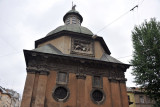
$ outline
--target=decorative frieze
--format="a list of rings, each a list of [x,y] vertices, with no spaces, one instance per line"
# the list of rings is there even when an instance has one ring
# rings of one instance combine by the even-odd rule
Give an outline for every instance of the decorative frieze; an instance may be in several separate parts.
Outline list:
[[[41,75],[48,75],[49,73],[49,71],[45,69],[41,68],[42,69],[38,69],[37,67],[27,67],[27,73],[35,73],[33,74],[38,73]]]
[[[43,57],[47,55],[48,54],[43,55],[42,53],[36,53],[36,57],[31,55],[29,59],[30,59],[27,64],[27,72],[30,73],[38,72],[39,74],[41,71],[41,74],[47,74],[52,71],[61,72],[72,73],[77,74],[77,78],[85,78],[85,75],[92,75],[90,76],[98,75],[104,77],[108,77],[113,80],[124,80],[125,76],[124,75],[125,70],[122,64],[122,68],[121,66],[117,66],[109,63],[105,63],[89,60],[82,59],[80,60],[75,58],[65,57],[59,57],[52,55],[48,55],[48,57]]]

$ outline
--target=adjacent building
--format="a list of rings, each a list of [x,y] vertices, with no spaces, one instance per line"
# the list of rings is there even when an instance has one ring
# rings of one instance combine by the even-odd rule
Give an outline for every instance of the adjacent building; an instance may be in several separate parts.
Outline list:
[[[111,56],[111,53],[103,38],[99,36],[93,34],[88,28],[81,26],[83,19],[79,12],[75,10],[75,6],[73,6],[71,10],[64,15],[63,19],[64,25],[58,27],[46,35],[45,37],[35,41],[35,49],[31,50],[24,50],[24,54],[27,68],[27,76],[24,89],[21,107],[129,107],[126,86],[126,80],[124,74],[130,65],[121,62]]]
[[[11,103],[11,95],[8,93],[7,92],[5,89],[0,86],[0,107],[10,107]]]
[[[149,97],[144,94],[144,92],[141,92],[143,91],[139,88],[133,87],[129,87],[131,88],[127,88],[127,91],[129,102],[132,102],[132,105],[131,103],[129,107],[152,107],[155,102],[149,98]]]
[[[17,92],[10,89],[4,89],[4,88],[0,86],[0,107],[20,107],[20,102],[21,104],[20,100],[20,96],[18,92],[17,94]]]

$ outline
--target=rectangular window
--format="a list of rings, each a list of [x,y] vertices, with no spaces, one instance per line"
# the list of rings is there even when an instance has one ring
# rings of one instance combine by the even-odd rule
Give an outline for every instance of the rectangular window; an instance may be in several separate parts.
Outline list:
[[[98,88],[102,88],[103,87],[102,83],[103,85],[102,78],[103,77],[98,76],[94,76],[93,79],[93,87]]]
[[[80,20],[77,20],[77,23],[80,24]]]
[[[76,17],[72,17],[72,24],[76,24]]]
[[[68,78],[68,74],[63,72],[58,72],[57,80],[57,84],[67,84]]]
[[[144,97],[142,96],[138,97],[140,98],[140,103],[144,103]]]
[[[68,25],[69,23],[70,25],[70,18],[67,18],[65,23]]]

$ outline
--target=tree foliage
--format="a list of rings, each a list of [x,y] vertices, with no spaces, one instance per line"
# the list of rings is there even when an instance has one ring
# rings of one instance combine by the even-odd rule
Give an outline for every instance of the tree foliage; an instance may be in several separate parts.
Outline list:
[[[135,76],[135,80],[136,84],[141,86],[141,88],[145,89],[145,93],[151,98],[154,99],[159,106],[160,107],[160,22],[157,22],[155,18],[152,18],[148,23],[146,20],[139,26],[135,26],[134,30],[132,32],[132,38],[134,51],[133,52],[133,60],[132,58],[131,63],[133,66],[133,73],[131,73]]]

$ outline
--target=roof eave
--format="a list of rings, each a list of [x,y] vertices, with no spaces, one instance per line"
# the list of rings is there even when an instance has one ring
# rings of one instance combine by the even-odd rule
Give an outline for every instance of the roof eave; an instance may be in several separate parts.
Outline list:
[[[41,54],[43,57],[44,53],[45,55],[54,56],[57,58],[59,57],[63,58],[67,58],[68,59],[69,57],[69,60],[82,60],[89,61],[90,63],[90,61],[94,63],[99,63],[110,64],[114,64],[122,66],[126,69],[127,69],[131,66],[128,64],[116,63],[103,61],[96,59],[92,59],[83,57],[73,56],[66,55],[62,54],[64,55],[54,54],[46,53],[38,52],[30,50],[24,50],[24,54],[26,63],[26,66],[28,66],[29,59],[28,55],[31,54],[29,55],[33,54],[38,53],[36,54]]]

